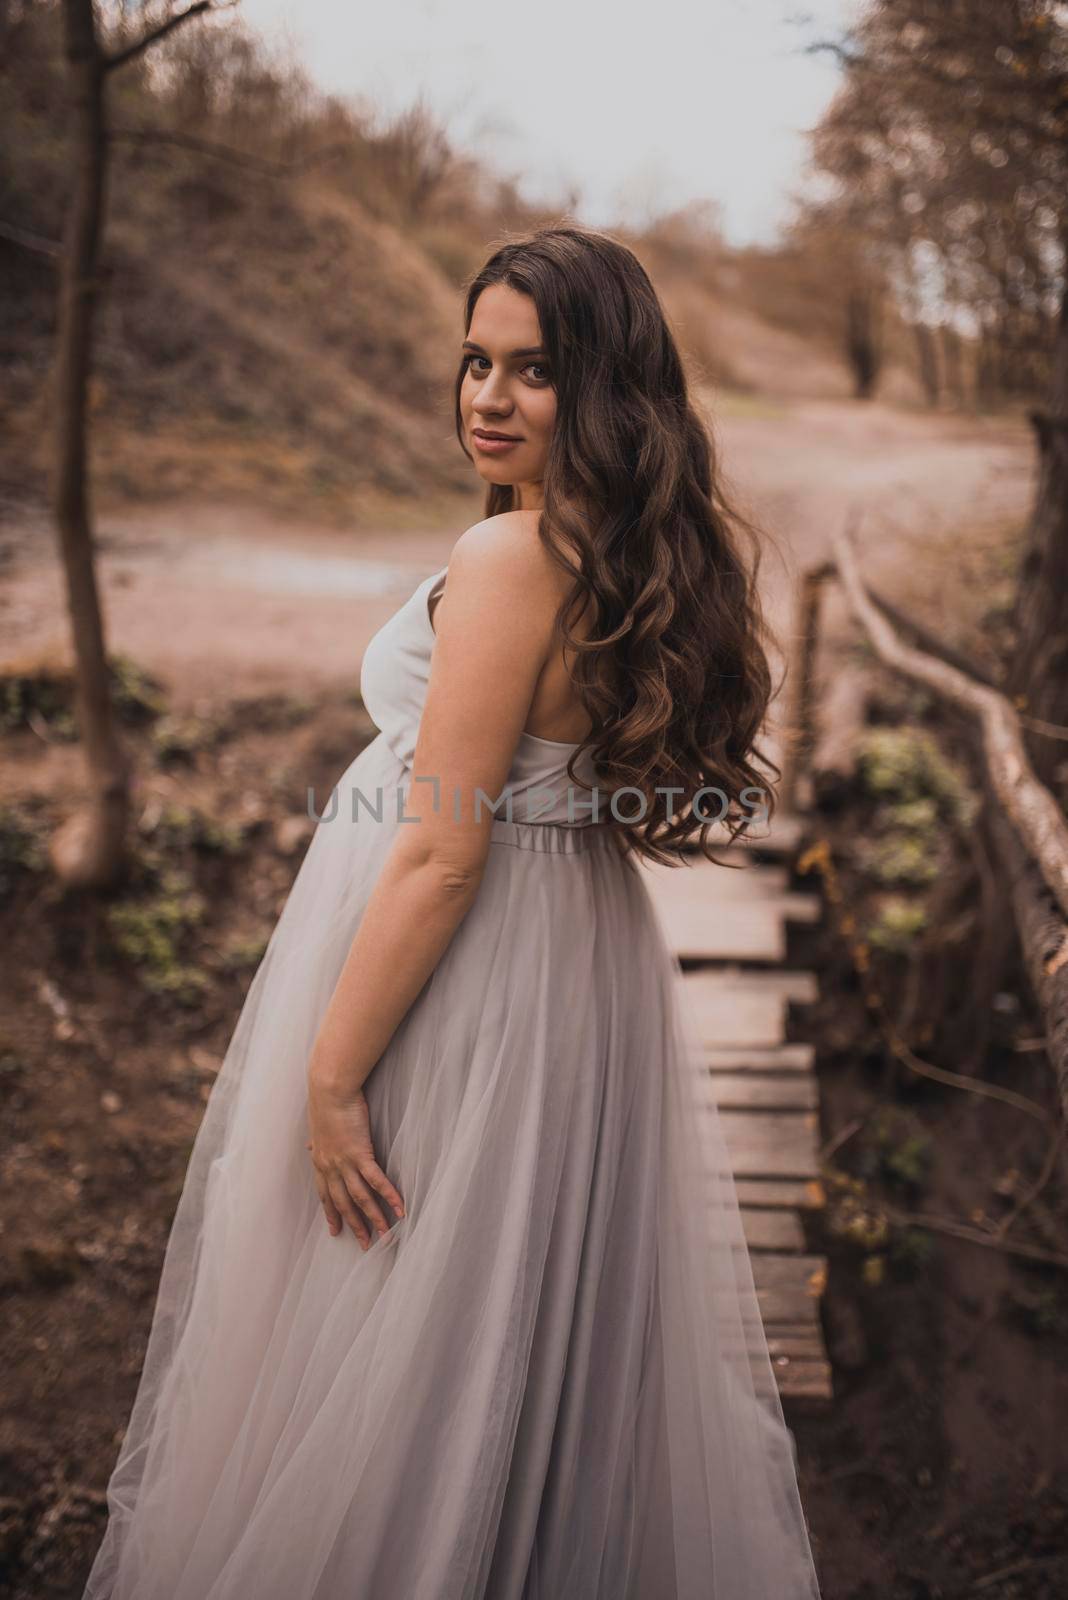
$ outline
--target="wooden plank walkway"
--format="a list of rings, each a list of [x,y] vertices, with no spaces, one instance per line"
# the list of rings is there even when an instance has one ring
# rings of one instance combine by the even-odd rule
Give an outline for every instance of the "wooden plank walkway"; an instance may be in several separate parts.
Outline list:
[[[822,908],[817,897],[791,892],[785,861],[797,847],[801,825],[796,817],[782,816],[753,840],[716,849],[732,868],[719,868],[695,851],[692,861],[677,867],[645,862],[642,868],[669,944],[684,965],[682,981],[707,1059],[709,1107],[717,1107],[737,1191],[772,1362],[784,1401],[823,1405],[834,1397],[818,1304],[826,1281],[826,1259],[807,1251],[801,1212],[820,1208],[818,1091],[812,1046],[787,1041],[788,1007],[818,998],[816,975],[786,967],[788,923],[818,921]]]

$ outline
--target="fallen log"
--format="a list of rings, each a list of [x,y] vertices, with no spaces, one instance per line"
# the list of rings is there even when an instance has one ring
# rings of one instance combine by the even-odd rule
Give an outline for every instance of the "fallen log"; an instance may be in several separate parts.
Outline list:
[[[858,570],[850,528],[833,538],[837,568],[855,615],[865,628],[879,657],[891,668],[932,689],[935,693],[974,715],[979,723],[984,756],[994,794],[1018,831],[1024,849],[1036,863],[1063,913],[1068,917],[1068,822],[1052,794],[1035,775],[1023,741],[1019,717],[1012,703],[998,690],[975,680],[947,662],[901,643],[886,617],[868,596]]]
[[[854,613],[866,631],[880,659],[892,669],[924,685],[977,718],[991,803],[992,835],[1010,886],[1015,921],[1029,977],[1046,1025],[1046,1046],[1057,1082],[1063,1117],[1068,1118],[1068,824],[1054,797],[1035,775],[1023,742],[1018,714],[1010,701],[994,687],[976,681],[951,663],[901,642],[887,618],[866,590],[854,555],[851,526],[832,539],[837,569]]]

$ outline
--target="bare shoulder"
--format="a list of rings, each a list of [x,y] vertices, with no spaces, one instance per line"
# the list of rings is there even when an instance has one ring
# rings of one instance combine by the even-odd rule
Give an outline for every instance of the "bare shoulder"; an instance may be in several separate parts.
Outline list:
[[[531,509],[499,513],[473,524],[456,541],[449,560],[449,581],[491,604],[495,597],[502,600],[525,599],[528,607],[543,601],[546,607],[555,604],[559,596],[559,571],[538,535],[539,512]]]

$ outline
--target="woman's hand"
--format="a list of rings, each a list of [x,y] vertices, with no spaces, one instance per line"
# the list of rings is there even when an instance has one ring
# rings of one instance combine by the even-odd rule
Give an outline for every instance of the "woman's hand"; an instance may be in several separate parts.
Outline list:
[[[389,1233],[389,1226],[373,1191],[385,1198],[400,1218],[405,1215],[403,1200],[375,1158],[370,1127],[369,1110],[363,1090],[343,1091],[325,1084],[309,1072],[308,1122],[311,1135],[306,1147],[312,1152],[315,1181],[332,1236],[341,1230],[343,1217],[347,1219],[364,1250],[373,1242],[362,1211],[381,1235]]]

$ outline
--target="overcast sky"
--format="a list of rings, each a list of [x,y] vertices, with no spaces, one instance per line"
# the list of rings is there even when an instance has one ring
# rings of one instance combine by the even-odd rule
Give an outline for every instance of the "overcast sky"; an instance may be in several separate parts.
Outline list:
[[[539,0],[536,5],[465,0],[243,0],[240,11],[248,23],[276,42],[288,44],[321,87],[395,111],[409,104],[422,92],[460,146],[478,154],[499,171],[517,176],[527,198],[555,203],[577,187],[580,217],[595,227],[643,219],[696,199],[719,202],[728,236],[737,243],[770,241],[788,212],[789,193],[799,180],[805,156],[805,134],[835,91],[836,71],[830,57],[805,55],[805,42],[831,33],[855,11],[857,0]]]

